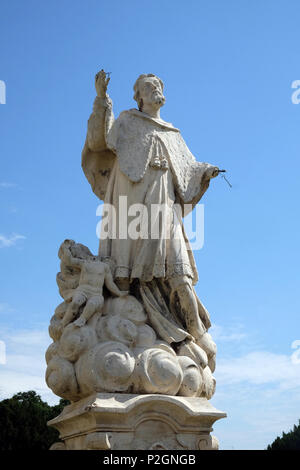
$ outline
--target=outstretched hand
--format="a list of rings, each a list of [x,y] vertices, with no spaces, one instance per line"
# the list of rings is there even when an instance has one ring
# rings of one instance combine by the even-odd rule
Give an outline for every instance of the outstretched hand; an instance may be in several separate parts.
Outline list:
[[[218,176],[219,172],[219,168],[218,167],[210,166],[206,171],[206,175],[209,179],[214,178],[217,176]]]
[[[225,170],[221,170],[217,167],[210,167],[210,169],[209,167],[207,171],[206,169],[206,173],[209,178],[214,178],[220,174],[221,173],[223,173],[227,171]]]
[[[107,75],[103,69],[95,75],[95,86],[97,94],[100,98],[105,98],[107,90],[108,82],[109,84],[110,79]]]

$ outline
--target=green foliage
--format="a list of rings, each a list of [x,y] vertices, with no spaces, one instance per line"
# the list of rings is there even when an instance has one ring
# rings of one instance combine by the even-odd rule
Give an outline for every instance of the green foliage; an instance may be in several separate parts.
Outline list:
[[[59,440],[59,434],[54,428],[50,428],[46,423],[51,419],[57,416],[69,402],[66,400],[61,399],[58,405],[52,407],[42,400],[40,396],[34,391],[16,393],[12,398],[0,401],[0,450],[48,450],[51,445]]]
[[[282,437],[278,437],[274,440],[272,444],[267,447],[267,450],[300,450],[300,421],[299,419],[299,424],[294,426],[293,430],[287,433],[282,432]]]

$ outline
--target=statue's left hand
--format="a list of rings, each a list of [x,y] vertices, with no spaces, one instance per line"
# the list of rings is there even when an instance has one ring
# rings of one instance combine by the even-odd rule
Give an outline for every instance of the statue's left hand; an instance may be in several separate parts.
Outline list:
[[[209,179],[214,178],[218,175],[220,171],[218,167],[213,167],[213,166],[211,167],[206,170],[206,174]]]

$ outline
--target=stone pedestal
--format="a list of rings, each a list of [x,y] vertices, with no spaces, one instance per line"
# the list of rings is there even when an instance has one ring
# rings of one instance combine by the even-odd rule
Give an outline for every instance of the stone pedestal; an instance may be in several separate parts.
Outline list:
[[[98,393],[83,399],[66,407],[60,415],[47,423],[59,431],[64,444],[54,444],[51,449],[82,450],[204,450],[218,449],[218,441],[211,433],[213,423],[219,419],[226,417],[226,413],[219,411],[213,407],[206,398],[172,396],[157,394],[146,395]]]

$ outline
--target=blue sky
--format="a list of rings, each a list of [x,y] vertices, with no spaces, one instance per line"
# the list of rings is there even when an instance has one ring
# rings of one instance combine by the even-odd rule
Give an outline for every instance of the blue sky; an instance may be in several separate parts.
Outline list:
[[[135,107],[132,86],[139,73],[155,73],[163,79],[167,101],[161,117],[180,128],[185,141],[198,160],[212,163],[227,169],[232,190],[221,177],[214,180],[202,201],[205,205],[205,242],[202,250],[195,253],[199,273],[198,294],[210,312],[213,325],[211,332],[218,345],[217,392],[211,403],[228,413],[228,418],[215,424],[215,432],[223,449],[262,449],[283,431],[288,431],[300,418],[300,365],[291,362],[292,342],[300,338],[299,317],[299,177],[300,173],[299,144],[300,105],[292,104],[292,81],[300,79],[300,40],[299,23],[300,5],[297,0],[219,0],[109,1],[20,1],[0,2],[0,79],[6,83],[6,104],[0,104],[0,259],[1,273],[0,296],[0,340],[6,342],[7,362],[0,365],[0,397],[7,397],[18,391],[34,388],[52,404],[57,400],[44,383],[44,352],[49,342],[47,326],[56,306],[60,301],[55,279],[59,266],[57,250],[64,238],[72,238],[97,252],[96,215],[97,201],[82,173],[80,159],[89,115],[95,94],[93,82],[95,73],[101,68],[112,72],[109,87],[116,116],[124,109]]]

